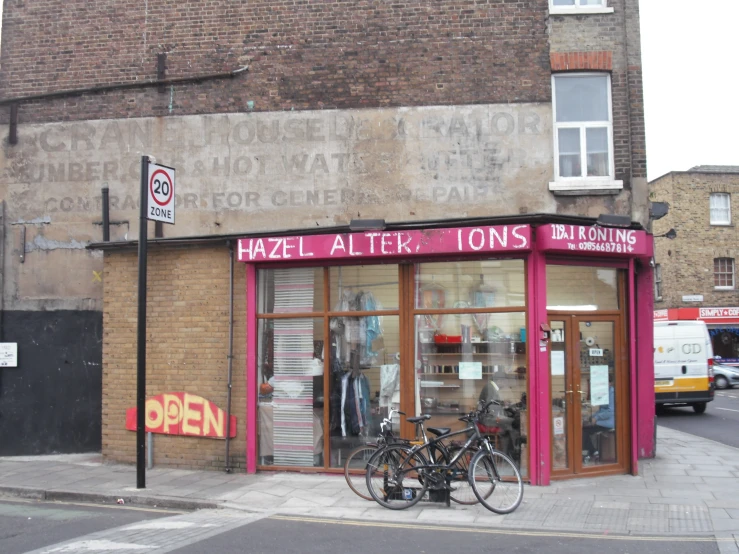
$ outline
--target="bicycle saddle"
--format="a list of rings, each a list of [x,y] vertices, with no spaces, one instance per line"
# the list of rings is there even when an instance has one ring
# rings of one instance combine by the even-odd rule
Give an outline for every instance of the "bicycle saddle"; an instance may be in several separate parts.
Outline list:
[[[414,417],[410,417],[406,418],[407,421],[411,423],[415,423],[416,424],[429,419],[431,418],[431,416],[427,414],[425,414],[420,416]]]
[[[435,428],[427,427],[426,430],[436,436],[440,436],[449,433],[451,430],[451,428]]]

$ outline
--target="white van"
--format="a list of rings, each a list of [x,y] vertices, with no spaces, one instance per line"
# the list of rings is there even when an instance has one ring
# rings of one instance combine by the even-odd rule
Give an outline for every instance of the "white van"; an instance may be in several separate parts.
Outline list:
[[[690,405],[698,415],[705,412],[707,402],[714,399],[713,352],[709,333],[705,322],[699,321],[654,322],[654,350],[655,392],[657,408],[664,405]]]

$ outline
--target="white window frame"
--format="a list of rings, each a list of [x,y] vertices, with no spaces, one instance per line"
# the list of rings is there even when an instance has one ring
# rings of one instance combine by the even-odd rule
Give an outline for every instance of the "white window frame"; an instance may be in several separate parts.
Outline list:
[[[554,181],[549,183],[549,191],[623,190],[623,181],[615,179],[615,162],[613,139],[612,81],[609,73],[603,72],[591,71],[589,72],[561,73],[553,74],[551,78],[552,96],[552,112],[554,155]],[[607,97],[609,121],[574,122],[556,123],[556,80],[588,76],[603,76],[606,80]],[[580,128],[581,160],[581,167],[587,168],[587,144],[585,139],[586,129],[590,127],[601,128],[606,126],[609,153],[609,175],[605,176],[565,177],[560,177],[558,130],[565,128]]]
[[[726,257],[721,257],[719,258],[714,258],[714,269],[713,273],[714,283],[714,290],[735,290],[735,262],[734,258]],[[731,279],[731,285],[715,285],[717,275],[730,275]],[[730,263],[730,272],[728,267],[726,270],[722,271],[720,265],[722,260],[728,260]],[[717,260],[719,263],[719,271],[716,270],[716,264]]]
[[[654,271],[654,287],[655,301],[662,301],[662,271],[661,264],[655,264]]]
[[[601,14],[614,13],[614,8],[607,6],[607,0],[601,0],[600,5],[581,5],[581,0],[575,0],[575,4],[572,6],[568,6],[554,5],[554,0],[549,0],[549,10],[550,14],[563,15]]]
[[[727,226],[731,225],[731,195],[728,193],[711,193],[709,197],[709,215],[710,225],[721,226]],[[713,200],[720,197],[727,199],[728,208],[720,207],[713,207]],[[723,219],[716,218],[714,210],[727,210],[727,217]]]

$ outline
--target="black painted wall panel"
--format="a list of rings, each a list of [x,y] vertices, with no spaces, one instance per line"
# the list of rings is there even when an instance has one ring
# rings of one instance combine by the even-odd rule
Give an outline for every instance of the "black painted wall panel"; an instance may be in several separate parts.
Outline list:
[[[28,455],[98,451],[101,447],[102,359],[102,313],[94,311],[6,311],[3,315],[3,342],[18,342],[18,368],[0,368],[0,455]]]

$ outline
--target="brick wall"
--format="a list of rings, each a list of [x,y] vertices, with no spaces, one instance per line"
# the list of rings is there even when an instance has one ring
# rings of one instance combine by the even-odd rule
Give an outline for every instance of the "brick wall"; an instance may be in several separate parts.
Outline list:
[[[0,83],[0,97],[5,98],[100,85],[156,79],[157,53],[167,53],[167,78],[228,71],[249,64],[249,72],[232,79],[177,86],[161,95],[157,90],[117,92],[20,106],[19,120],[24,122],[248,111],[252,101],[254,111],[546,101],[550,96],[547,26],[547,0],[517,1],[483,0],[472,3],[465,0],[392,2],[341,0],[231,2],[227,0],[209,1],[207,9],[196,0],[150,0],[146,2],[81,0],[33,2],[11,0],[5,1]]]
[[[205,248],[150,249],[148,257],[147,356],[147,397],[164,393],[184,391],[204,397],[225,411],[227,405],[229,282],[229,252],[222,246]],[[102,452],[106,460],[136,463],[136,432],[125,430],[125,410],[136,406],[137,275],[137,253],[110,252],[105,254],[103,336],[103,407]],[[235,263],[234,284],[234,343],[232,412],[237,418],[237,436],[230,444],[231,465],[235,468],[245,469],[245,270],[243,264]],[[162,466],[197,468],[225,468],[225,440],[154,434],[154,464]]]
[[[653,223],[653,231],[655,235],[663,234],[673,227],[677,232],[677,236],[673,241],[663,237],[655,238],[655,261],[662,266],[662,301],[655,301],[655,309],[682,307],[739,306],[739,289],[732,291],[714,290],[714,270],[713,259],[717,257],[735,258],[735,264],[739,264],[739,234],[736,229],[737,215],[739,211],[739,174],[724,174],[673,172],[651,182],[651,201],[667,201],[670,205],[668,216]],[[709,197],[711,192],[726,192],[731,194],[732,212],[732,226],[710,226],[710,202]],[[702,294],[705,300],[701,303],[682,302],[682,296]],[[735,284],[739,275],[735,273]]]

